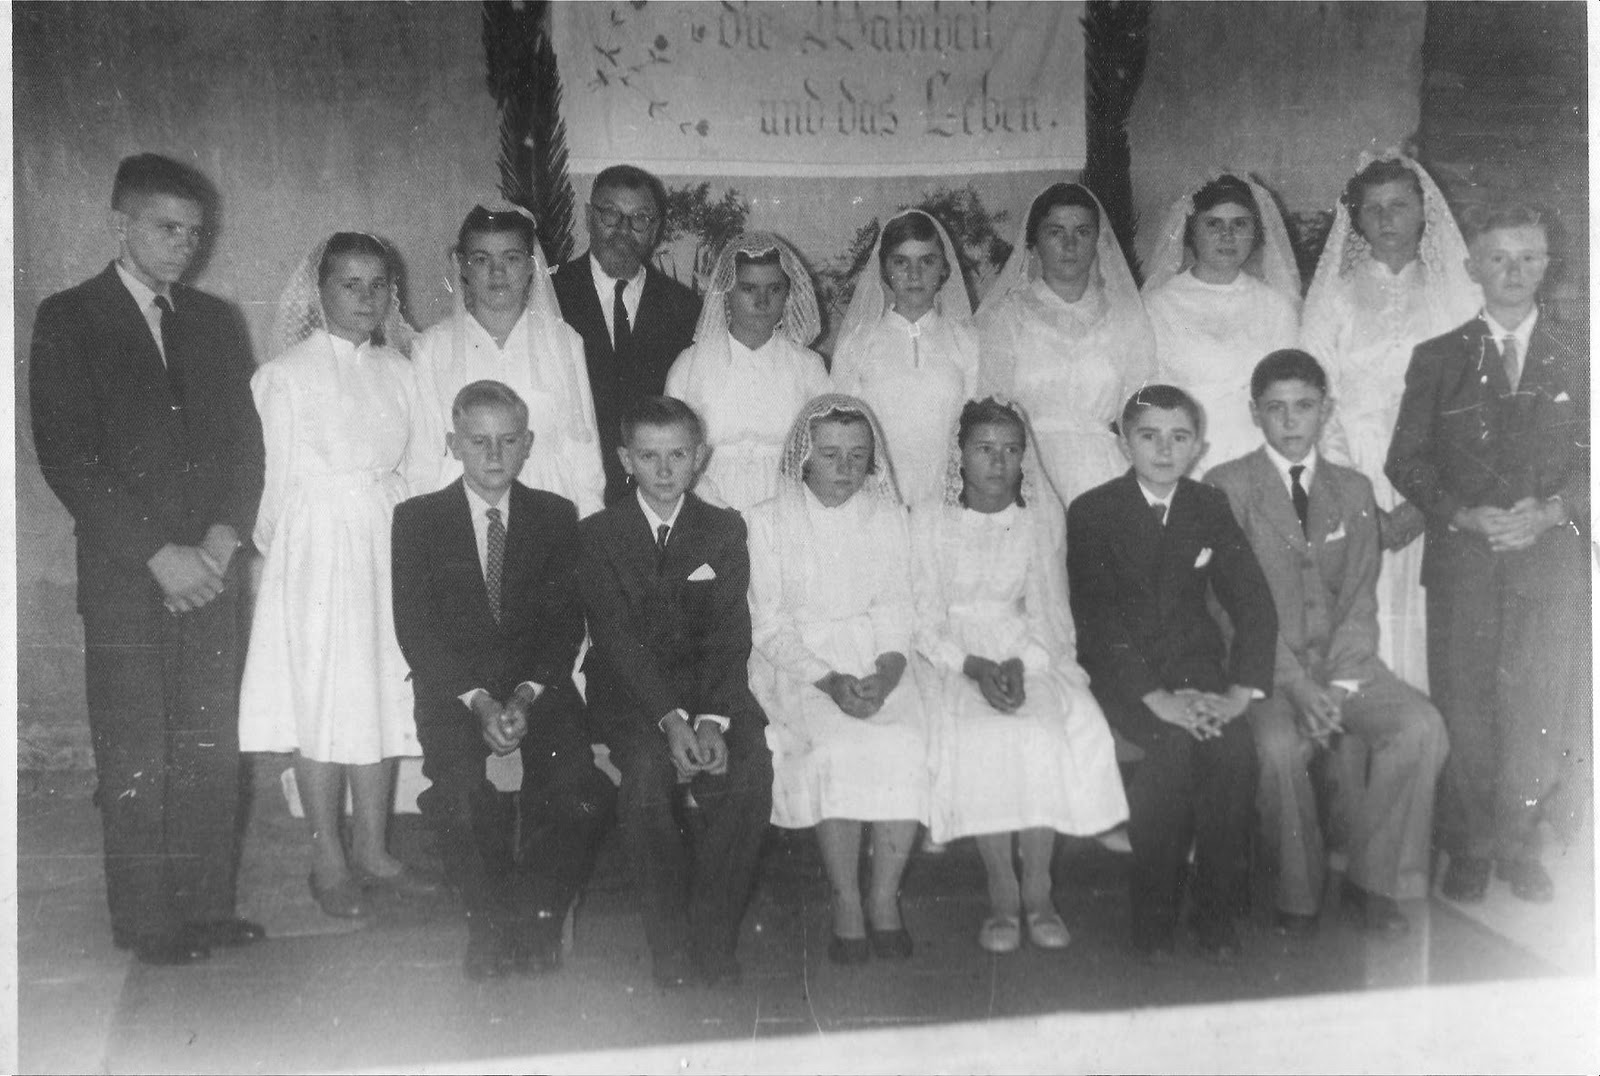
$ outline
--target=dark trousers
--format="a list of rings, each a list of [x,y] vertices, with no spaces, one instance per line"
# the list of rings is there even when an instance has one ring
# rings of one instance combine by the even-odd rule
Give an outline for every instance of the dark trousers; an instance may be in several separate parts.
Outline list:
[[[751,721],[735,720],[726,735],[730,759],[725,775],[697,774],[689,786],[704,816],[704,827],[692,827],[690,850],[673,814],[679,783],[664,735],[645,725],[637,735],[610,734],[611,759],[622,773],[619,825],[643,903],[646,935],[655,964],[670,966],[687,958],[707,970],[723,970],[733,961],[741,918],[747,904],[771,810],[772,767],[763,727]]]
[[[98,779],[96,801],[102,815],[108,898],[113,935],[126,945],[141,937],[169,936],[185,923],[234,916],[239,798],[238,694],[243,643],[237,595],[241,585],[240,558],[233,559],[224,592],[199,610],[177,615],[165,610],[160,589],[148,574],[121,576],[83,599],[88,714]]]
[[[1249,724],[1243,716],[1226,724],[1219,738],[1199,742],[1183,730],[1160,720],[1141,701],[1119,698],[1115,692],[1095,693],[1113,727],[1146,753],[1128,782],[1129,836],[1133,859],[1130,887],[1133,939],[1137,945],[1170,946],[1179,914],[1184,865],[1192,841],[1196,852],[1193,898],[1196,922],[1216,922],[1232,915],[1247,882],[1250,813],[1256,790],[1256,757]]]
[[[1466,572],[1430,582],[1427,589],[1428,655],[1432,696],[1445,721],[1452,747],[1444,769],[1437,815],[1438,842],[1445,851],[1459,855],[1537,858],[1539,820],[1549,816],[1559,831],[1586,808],[1592,711],[1589,636],[1589,580],[1582,564],[1576,565],[1565,584],[1542,588],[1538,595],[1521,594],[1508,582],[1505,562],[1485,553],[1482,573]]]
[[[508,800],[485,779],[485,763],[490,754],[474,715],[455,699],[417,708],[418,735],[423,751],[423,773],[431,784],[418,798],[420,811],[434,831],[445,870],[459,890],[467,914],[507,925],[518,921],[542,932],[542,943],[557,939],[564,915],[591,867],[595,844],[610,823],[616,795],[610,780],[595,767],[576,691],[569,685],[547,691],[534,706],[528,731],[520,745],[523,773],[520,801],[520,847],[514,847],[518,821]]]

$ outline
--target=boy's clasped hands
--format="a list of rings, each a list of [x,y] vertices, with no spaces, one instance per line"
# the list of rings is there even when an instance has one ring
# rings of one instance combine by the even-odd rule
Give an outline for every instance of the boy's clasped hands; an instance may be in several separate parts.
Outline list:
[[[701,772],[717,775],[726,774],[728,765],[728,750],[719,724],[711,720],[702,720],[693,728],[683,711],[675,710],[662,720],[661,728],[666,735],[670,754],[675,768],[680,776],[687,779]]]
[[[1157,717],[1166,722],[1182,728],[1198,741],[1221,737],[1223,725],[1244,713],[1252,699],[1251,689],[1235,684],[1224,693],[1205,692],[1190,688],[1169,691],[1160,689],[1147,693],[1142,700]]]

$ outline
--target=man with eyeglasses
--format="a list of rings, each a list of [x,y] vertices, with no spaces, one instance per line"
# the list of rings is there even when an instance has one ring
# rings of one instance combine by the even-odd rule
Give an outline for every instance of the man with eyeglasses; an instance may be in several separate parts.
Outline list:
[[[663,394],[667,373],[680,352],[692,344],[701,301],[691,290],[658,270],[648,262],[661,233],[667,193],[658,177],[631,165],[614,165],[597,174],[585,215],[591,245],[587,253],[560,266],[553,277],[564,319],[583,339],[606,479],[605,500],[608,505],[629,493],[628,480],[618,453],[621,417],[637,400]]]
[[[98,276],[43,300],[34,325],[29,376],[34,441],[43,477],[73,517],[76,535],[78,608],[84,622],[87,704],[104,834],[105,872],[113,943],[149,965],[189,965],[218,947],[247,945],[264,937],[261,926],[235,917],[236,820],[239,803],[238,698],[243,642],[240,605],[245,559],[234,555],[253,528],[263,482],[263,437],[248,385],[255,368],[245,324],[234,306],[181,283],[200,251],[215,193],[205,179],[188,166],[153,153],[124,158],[113,182],[110,221],[119,254]]]
[[[601,461],[601,440],[585,365],[583,340],[562,318],[530,214],[516,206],[476,207],[470,211],[460,227],[453,259],[458,282],[455,312],[424,332],[411,346],[421,402],[414,415],[413,453],[421,487],[411,491],[417,495],[443,488],[462,476],[462,465],[446,448],[446,434],[452,430],[452,406],[461,388],[479,381],[494,381],[511,387],[527,406],[534,442],[517,478],[526,486],[555,493],[575,503],[581,518],[600,510],[607,477]]]

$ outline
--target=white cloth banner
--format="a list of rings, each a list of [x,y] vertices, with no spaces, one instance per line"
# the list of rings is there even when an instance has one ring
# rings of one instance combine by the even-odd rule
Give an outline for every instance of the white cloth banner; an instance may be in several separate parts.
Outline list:
[[[1080,3],[974,2],[738,2],[562,2],[553,7],[571,171],[591,173],[620,160],[670,175],[894,176],[1080,170],[1085,156],[1084,63]]]

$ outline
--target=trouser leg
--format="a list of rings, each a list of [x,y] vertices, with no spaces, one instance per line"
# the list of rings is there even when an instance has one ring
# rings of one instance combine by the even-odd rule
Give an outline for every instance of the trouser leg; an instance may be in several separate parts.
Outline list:
[[[1238,896],[1247,881],[1250,812],[1257,785],[1257,764],[1252,735],[1246,720],[1241,717],[1224,725],[1220,736],[1196,744],[1193,764],[1196,865],[1194,900],[1197,921],[1214,922],[1232,917]]]
[[[688,899],[689,887],[689,861],[684,839],[672,812],[678,779],[663,737],[638,736],[612,742],[610,756],[622,775],[618,798],[618,818],[625,851],[630,862],[642,905],[646,937],[654,960],[658,964],[686,959],[689,947]]]
[[[690,907],[690,919],[695,956],[712,970],[733,960],[741,921],[755,877],[759,855],[771,813],[772,764],[763,729],[751,722],[736,719],[726,735],[730,761],[725,775],[699,774],[691,787],[706,816],[706,825],[698,844]]]
[[[1255,801],[1261,829],[1278,869],[1276,904],[1278,910],[1297,915],[1315,915],[1320,905],[1325,881],[1324,851],[1316,799],[1308,770],[1317,746],[1301,729],[1294,707],[1287,699],[1276,697],[1252,703],[1246,714],[1259,763],[1260,773]]]
[[[1348,790],[1351,824],[1347,877],[1362,889],[1394,899],[1426,897],[1428,889],[1435,784],[1449,748],[1442,718],[1423,695],[1385,670],[1344,701],[1343,716],[1346,735],[1366,743],[1371,760],[1363,784]]]
[[[1439,845],[1450,854],[1489,857],[1494,851],[1496,781],[1500,753],[1498,711],[1501,631],[1498,576],[1492,571],[1438,580],[1428,586],[1428,627],[1431,694],[1447,729],[1450,751],[1443,773],[1436,815]]]
[[[460,894],[464,910],[472,917],[498,918],[508,906],[513,816],[509,805],[484,776],[488,749],[481,741],[476,724],[465,708],[430,714],[420,705],[417,712],[418,737],[423,750],[423,775],[431,783],[418,797],[419,810],[434,834],[445,873]]]

